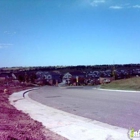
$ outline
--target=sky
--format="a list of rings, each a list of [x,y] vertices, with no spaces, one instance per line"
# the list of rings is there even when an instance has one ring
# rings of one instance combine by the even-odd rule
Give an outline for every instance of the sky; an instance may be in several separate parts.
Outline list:
[[[60,66],[89,65],[116,64],[121,64],[140,63],[140,0],[68,0],[0,0],[0,67],[33,66]]]

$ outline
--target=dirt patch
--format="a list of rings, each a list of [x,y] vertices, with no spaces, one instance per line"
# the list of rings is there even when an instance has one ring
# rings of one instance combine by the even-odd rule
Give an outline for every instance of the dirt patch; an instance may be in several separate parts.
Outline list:
[[[0,86],[0,140],[66,140],[66,139],[50,131],[43,126],[42,123],[36,121],[30,118],[28,114],[23,113],[23,112],[18,110],[13,106],[10,104],[8,99],[10,94],[11,95],[14,92],[16,92],[32,88],[33,87],[8,87],[8,92],[6,93],[3,92],[5,88],[4,86]]]

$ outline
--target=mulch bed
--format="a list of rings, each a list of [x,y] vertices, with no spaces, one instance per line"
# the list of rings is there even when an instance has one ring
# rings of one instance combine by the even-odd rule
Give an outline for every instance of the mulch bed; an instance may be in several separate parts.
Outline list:
[[[0,87],[0,140],[66,140],[66,139],[46,129],[42,124],[42,123],[36,121],[30,118],[28,114],[23,113],[23,112],[18,110],[13,106],[10,104],[8,99],[10,94],[14,93],[12,92],[17,92],[23,90],[29,89],[32,87],[8,87],[9,92],[8,93],[4,93],[3,90],[6,88],[1,86]]]

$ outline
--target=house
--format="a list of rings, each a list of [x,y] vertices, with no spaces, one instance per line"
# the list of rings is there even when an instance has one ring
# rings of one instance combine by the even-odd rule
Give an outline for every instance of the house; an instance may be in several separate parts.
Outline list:
[[[86,74],[82,72],[78,71],[74,71],[72,72],[68,72],[64,74],[62,78],[65,79],[69,79],[78,77],[81,78],[85,78],[86,76]]]
[[[66,80],[70,80],[72,78],[72,74],[68,72],[64,74],[62,78],[62,81],[65,82]]]
[[[52,85],[53,84],[60,83],[61,81],[61,74],[57,72],[53,72],[49,71],[51,72],[45,71],[38,71],[36,74],[38,80],[42,80],[47,84],[48,83]]]
[[[72,72],[68,72],[63,75],[62,80],[64,83],[68,83],[69,85],[70,82],[74,83],[75,82],[79,82],[84,81],[84,80],[86,77],[86,73],[85,73],[78,71],[74,71]]]
[[[47,72],[49,73],[45,74],[45,79],[48,80],[58,81],[59,84],[61,81],[61,74],[56,72]]]
[[[98,71],[91,71],[87,73],[87,78],[92,78],[90,79],[95,78],[99,78],[100,76],[100,72]]]

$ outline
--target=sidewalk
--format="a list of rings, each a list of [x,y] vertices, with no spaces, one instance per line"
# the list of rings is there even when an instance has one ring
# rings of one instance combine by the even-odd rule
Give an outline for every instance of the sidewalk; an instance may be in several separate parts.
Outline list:
[[[92,120],[78,116],[59,110],[46,106],[33,100],[28,97],[28,93],[27,92],[24,99],[23,97],[23,93],[26,91],[20,91],[22,92],[18,92],[11,95],[9,99],[12,105],[13,105],[19,110],[21,110],[26,113],[29,113],[30,117],[40,122],[48,129],[70,140],[129,140],[128,135],[127,137],[128,130],[114,126],[109,125],[104,123]]]

